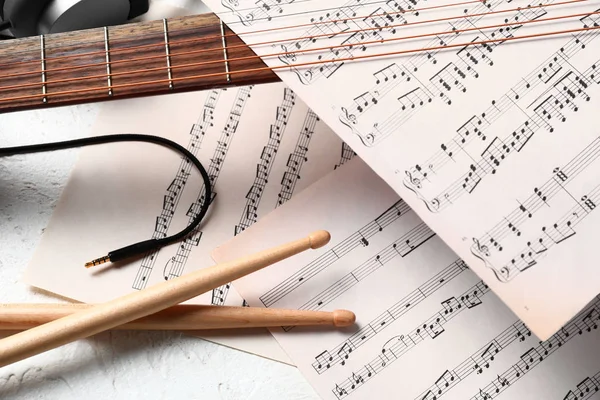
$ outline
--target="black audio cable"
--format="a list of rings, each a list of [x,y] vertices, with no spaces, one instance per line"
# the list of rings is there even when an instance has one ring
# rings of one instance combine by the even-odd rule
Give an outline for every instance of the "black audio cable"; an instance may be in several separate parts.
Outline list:
[[[197,228],[207,213],[211,202],[212,190],[209,176],[202,164],[195,155],[185,148],[177,143],[162,137],[150,135],[136,134],[117,134],[92,137],[51,143],[29,145],[5,148],[0,148],[0,157],[4,157],[16,155],[61,150],[70,148],[119,142],[144,142],[156,144],[169,148],[182,154],[196,166],[200,173],[204,182],[204,192],[200,210],[191,223],[181,231],[165,238],[145,240],[110,252],[105,256],[86,263],[87,268],[109,262],[115,262],[154,251],[169,244],[180,241]]]

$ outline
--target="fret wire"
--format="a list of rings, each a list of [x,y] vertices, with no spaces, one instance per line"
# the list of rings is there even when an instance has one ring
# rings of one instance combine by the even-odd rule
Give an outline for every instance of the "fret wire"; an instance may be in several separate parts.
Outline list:
[[[231,81],[229,70],[229,65],[227,49],[226,40],[224,35],[225,35],[224,25],[222,20],[220,20],[220,24],[221,34],[222,43],[224,58],[225,67],[227,83]]]
[[[512,37],[492,39],[477,42],[459,43],[442,46],[435,46],[427,48],[412,49],[406,50],[368,55],[338,58],[337,62],[355,61],[363,59],[367,59],[436,50],[443,50],[451,48],[462,47],[466,45],[479,45],[488,43],[503,42],[544,37],[581,32],[600,30],[600,26],[594,26],[557,31],[526,35],[517,37]],[[294,64],[269,67],[262,67],[250,68],[237,71],[231,71],[230,74],[235,74],[250,73],[288,69],[291,67],[303,67],[331,62],[327,60],[321,60],[319,61],[307,62]],[[203,74],[177,78],[173,78],[173,81],[182,81],[205,78],[222,76],[226,74],[224,72],[217,73]],[[115,85],[114,88],[124,88],[164,83],[169,81],[159,80],[161,79],[134,83]],[[106,89],[102,88],[96,87],[92,88],[78,89],[52,93],[53,96],[92,92]],[[40,97],[40,95],[25,95],[8,98],[0,99],[0,103],[10,101],[33,99]],[[201,62],[196,65],[202,65]],[[140,72],[145,72],[145,70],[141,70]]]
[[[545,19],[540,19],[528,21],[519,21],[496,25],[473,28],[467,28],[459,30],[455,30],[456,33],[469,31],[511,26],[514,25],[521,25],[545,22],[551,20],[569,18],[585,15],[593,15],[600,14],[600,11],[592,13],[573,14],[571,15],[554,17]],[[360,42],[356,45],[374,44],[378,45],[401,40],[420,38],[428,36],[435,36],[440,32],[427,34],[388,39],[382,42],[379,40]],[[221,59],[197,63],[190,63],[173,66],[170,69],[204,66],[212,64],[221,63]],[[58,83],[91,79],[105,78],[108,75],[92,75],[92,76],[73,78],[68,78],[60,80],[49,81],[46,83]],[[273,53],[260,56],[255,55],[228,59],[228,61],[240,61],[260,58],[275,57],[288,53]],[[165,67],[158,67],[156,68],[149,68],[142,70],[127,71],[118,73],[113,73],[112,76],[130,75],[140,72],[162,71]],[[305,51],[315,52],[316,51],[329,50],[340,47],[344,47],[344,45],[336,45],[310,49]],[[38,84],[31,84],[17,85],[0,87],[0,91],[3,90],[33,86]],[[408,53],[430,50],[432,49],[413,49],[405,51]],[[350,57],[349,60],[365,58],[365,56]],[[232,71],[226,70],[225,76],[230,76]],[[404,51],[390,53],[393,54],[405,54]],[[448,46],[439,46],[440,49],[448,48]],[[168,81],[170,82],[174,81],[172,77]],[[212,50],[219,50],[219,48],[215,48]],[[194,53],[194,51],[190,51],[189,53]],[[180,56],[185,53],[179,53]],[[368,58],[372,56],[366,56]]]
[[[46,79],[46,71],[45,48],[45,39],[43,33],[40,37],[41,59],[41,68],[42,90],[43,97],[42,98],[42,102],[47,103],[48,100],[46,94],[47,94]]]
[[[522,8],[515,8],[511,9],[495,11],[489,13],[471,14],[462,15],[442,19],[442,20],[453,19],[468,18],[474,16],[488,15],[514,11],[520,10]],[[587,15],[591,13],[583,13],[579,14],[527,21],[520,23],[515,22],[511,24],[537,23],[583,15]],[[196,54],[219,50],[222,48],[216,47],[211,48],[177,53],[170,53],[170,57],[180,56],[192,54]],[[124,63],[162,58],[164,56],[160,55],[158,56],[152,56],[133,58],[125,60],[112,61],[111,64]],[[93,63],[91,64],[65,67],[54,69],[51,71],[58,71],[79,69],[101,65],[104,63]],[[537,5],[528,8],[544,8],[561,5],[575,3],[590,0],[570,0],[568,1],[545,5]],[[289,41],[302,38],[290,38],[286,39],[267,42],[261,42],[250,44],[250,46],[265,45],[280,42]],[[428,20],[407,24],[392,25],[389,27],[398,26],[405,26],[413,24],[420,24],[432,22],[439,22],[440,19]],[[25,72],[23,73],[9,74],[0,77],[5,78],[30,75],[35,72]],[[410,36],[391,39],[389,41],[395,41],[415,38],[415,36]],[[228,46],[227,49],[239,48],[240,47],[245,48],[249,45],[243,44],[242,45]],[[469,30],[486,29],[492,27],[496,27],[496,25],[478,28],[472,28]],[[432,36],[436,34],[441,34],[446,32],[438,32],[433,34],[425,34],[420,37]],[[323,50],[324,48],[307,49],[307,51],[312,51]],[[359,30],[343,32],[347,34],[361,31]],[[183,41],[168,42],[171,44],[185,42]],[[376,30],[379,28],[367,28],[363,30]],[[196,41],[200,39],[190,39],[185,41]],[[262,55],[262,57],[272,56],[273,54]],[[325,34],[313,37],[329,36]],[[156,44],[152,44],[147,46],[156,46]],[[371,42],[365,42],[362,44],[367,44]],[[342,45],[332,47],[343,47]],[[590,14],[597,14],[596,11]],[[237,60],[244,59],[239,57]],[[90,54],[88,53],[82,55]]]
[[[109,37],[108,28],[104,27],[105,46],[106,58],[107,81],[108,85],[108,95],[111,96],[113,95],[112,83],[111,70],[110,58],[109,47]]]
[[[247,35],[266,32],[324,24],[332,21],[321,22],[316,20],[316,22],[291,26],[265,29],[247,32],[243,35]],[[429,9],[444,8],[474,3],[481,3],[482,0],[467,1],[439,6],[416,8],[403,12],[409,12],[424,11]],[[110,50],[113,54],[122,51],[127,51],[151,47],[162,46],[162,43],[156,44],[138,45]],[[103,54],[102,50],[101,51],[91,52],[71,55],[50,57],[45,60],[55,60],[85,56],[90,56]],[[175,42],[171,42],[171,44],[180,44],[215,38],[219,38],[220,35],[206,37],[180,40]],[[67,44],[74,45],[93,45],[103,43],[100,41],[90,41],[84,42],[73,40]],[[572,0],[559,3],[545,5],[542,7],[548,7],[556,5],[567,4],[590,1],[588,0]],[[154,38],[155,33],[144,35],[130,36],[132,40],[140,39],[138,40]],[[173,32],[179,34],[196,32],[198,28],[190,28],[186,29],[180,29]],[[28,61],[21,61],[23,62],[0,63],[0,67],[5,66],[10,66],[31,63]],[[359,16],[337,21],[341,21],[366,18],[367,16]],[[63,44],[55,47],[47,47],[48,50],[53,49],[58,49],[68,47]],[[12,53],[12,55],[28,54],[30,50]],[[381,14],[369,15],[368,17],[385,16],[388,14],[383,13]],[[224,35],[227,37],[238,37],[235,33]],[[539,6],[527,7],[530,8],[536,8]],[[317,11],[321,12],[326,9],[322,9]],[[375,4],[380,2],[378,2],[368,4]],[[162,39],[162,32],[160,36]]]
[[[168,26],[166,17],[163,21],[164,38],[165,44],[166,57],[167,65],[167,70],[169,82],[169,89],[174,89],[172,78],[171,61],[170,50],[168,34]]]

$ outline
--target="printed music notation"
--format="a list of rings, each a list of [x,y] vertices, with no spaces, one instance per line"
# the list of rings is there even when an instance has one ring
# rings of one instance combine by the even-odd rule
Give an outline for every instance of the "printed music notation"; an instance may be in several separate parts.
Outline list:
[[[184,159],[181,163],[174,179],[167,189],[164,196],[163,207],[160,214],[156,219],[155,229],[152,237],[156,239],[166,237],[167,233],[172,221],[188,178],[191,173],[192,166],[188,159]],[[209,127],[213,126],[214,112],[219,100],[222,90],[212,90],[208,96],[202,109],[201,116],[196,124],[193,125],[190,132],[190,140],[187,149],[196,156]],[[140,290],[146,287],[148,278],[154,267],[159,250],[144,256],[133,284],[134,289]]]
[[[255,3],[251,2],[223,0],[218,8],[224,11],[218,14],[240,34],[245,30],[252,32],[253,27],[258,26],[257,21],[269,25],[289,21],[288,14],[297,17],[304,23],[312,26],[302,32],[297,30],[291,35],[295,38],[288,41],[279,39],[272,47],[281,53],[278,57],[280,65],[287,65],[301,83],[305,85],[315,84],[321,77],[331,78],[345,63],[336,59],[351,57],[356,54],[369,52],[373,46],[364,42],[378,41],[382,42],[394,36],[400,31],[399,26],[407,23],[408,15],[419,17],[419,11],[410,12],[420,2],[416,0],[395,0],[372,2],[362,2],[358,0],[351,0],[337,6],[311,10],[298,9],[307,6],[301,2],[266,0]],[[320,62],[313,67],[299,69],[294,66],[298,62]],[[326,45],[331,48],[323,53],[310,51]],[[215,7],[217,2],[208,2]],[[242,27],[237,28],[241,21]]]
[[[587,377],[579,383],[577,384],[575,389],[569,390],[562,400],[586,400],[594,396],[600,389],[600,371],[594,375]]]
[[[233,13],[240,20],[238,21],[247,26],[251,26],[257,22],[270,21],[275,16],[282,14],[284,11],[283,7],[287,4],[291,4],[295,0],[259,0],[255,2],[251,8],[239,7],[240,2],[235,0],[221,0],[221,4]]]
[[[275,122],[269,126],[267,143],[262,149],[258,163],[255,168],[256,172],[252,185],[245,197],[246,201],[240,221],[236,226],[234,233],[236,235],[255,222],[258,217],[258,210],[266,188],[271,175],[279,174],[278,170],[273,169],[274,160],[288,126],[288,121],[294,109],[296,101],[295,94],[288,88],[282,86],[283,97],[280,104],[275,110]],[[229,150],[236,141],[239,126],[246,104],[250,99],[251,87],[240,89],[233,103],[224,127],[218,140],[207,171],[213,187],[217,188],[220,174],[227,162]],[[167,261],[164,268],[165,280],[182,275],[193,248],[198,247],[201,234],[195,239],[191,238],[183,242],[179,247],[176,255]],[[211,305],[225,305],[232,284],[228,284],[212,290]],[[204,199],[202,198],[190,206],[186,214],[191,220],[197,215]],[[302,140],[304,131],[295,133],[299,136],[298,141]],[[293,193],[294,188],[290,188],[287,193],[290,198]],[[304,148],[304,156],[307,157],[308,149]],[[215,189],[213,193],[213,201],[217,194]],[[314,124],[310,130],[315,131]]]
[[[536,265],[538,260],[546,255],[550,248],[570,238],[576,234],[574,227],[585,219],[600,203],[600,185],[581,196],[571,190],[578,177],[592,167],[600,155],[600,137],[595,139],[566,164],[553,170],[551,178],[541,185],[531,189],[532,194],[522,201],[518,201],[519,206],[507,215],[498,223],[479,238],[473,238],[472,253],[497,275],[499,280],[505,282],[510,280],[520,273]],[[565,209],[569,211],[554,223],[548,224],[548,216],[542,223],[541,234],[524,235],[520,232],[525,229],[531,233],[530,225],[539,223],[539,219],[535,218],[538,213],[544,211],[544,208],[550,208],[557,211]],[[518,253],[507,260],[502,254],[510,254],[514,250]],[[501,261],[496,264],[494,260]],[[523,235],[528,239],[522,239]]]
[[[300,178],[300,174],[303,164],[308,161],[307,154],[311,139],[314,133],[316,124],[319,120],[318,116],[310,109],[307,113],[294,150],[288,157],[286,165],[287,169],[285,172],[281,181],[281,189],[278,198],[277,206],[281,205],[291,198],[297,182]]]
[[[478,375],[483,374],[486,370],[490,369],[493,362],[497,358],[499,353],[513,343],[515,344],[526,341],[531,335],[530,331],[522,322],[517,321],[502,332],[492,340],[479,349],[467,359],[452,370],[446,370],[434,383],[427,391],[416,397],[421,400],[430,400],[434,398],[439,398],[450,391],[453,387],[465,381],[466,378],[474,373]],[[498,375],[492,384],[507,388],[512,381],[505,377]],[[479,389],[479,393],[487,396],[488,386],[483,389]],[[533,354],[530,352],[526,352],[525,356]]]
[[[285,88],[281,105],[277,108],[276,112],[275,123],[271,125],[271,128],[268,140],[260,156],[260,160],[256,167],[256,176],[255,180],[246,196],[247,200],[246,206],[239,223],[235,228],[235,236],[249,226],[257,221],[258,216],[257,212],[263,193],[268,182],[269,178],[279,147],[287,126],[287,122],[295,104],[295,95],[289,88]]]
[[[590,282],[594,254],[587,235],[573,233],[585,228],[576,224],[584,219],[596,221],[593,213],[568,208],[560,197],[519,228],[511,220],[510,235],[494,242],[479,242],[485,263],[473,253],[473,238],[482,238],[488,229],[519,205],[513,200],[523,198],[523,185],[532,186],[541,180],[537,171],[549,171],[575,157],[583,140],[599,135],[589,129],[595,124],[600,95],[599,57],[600,7],[597,2],[498,0],[449,3],[441,0],[385,1],[332,0],[325,6],[316,2],[296,2],[285,4],[278,15],[249,27],[235,22],[240,20],[215,0],[206,1],[260,55],[281,53],[264,59],[268,65],[277,67],[279,76],[391,187],[473,270],[497,290],[500,298],[540,336],[547,338],[599,291]],[[568,190],[587,208],[596,206],[593,174],[584,172],[571,183]],[[559,253],[586,254],[574,267],[548,256],[539,244],[562,239]],[[271,28],[273,33],[261,35],[261,41],[273,40],[273,46],[252,46],[256,38],[250,31]],[[553,294],[557,291],[578,293],[561,304]],[[251,0],[238,0],[237,10],[257,7]],[[560,279],[563,274],[586,281],[581,291],[571,279]],[[524,284],[535,289],[530,297],[519,296]],[[541,325],[544,315],[555,315],[551,325]],[[544,298],[545,302],[532,302],[532,298]],[[594,224],[586,222],[585,229],[593,229]]]
[[[479,391],[471,400],[482,400],[485,398],[490,399],[496,397],[510,386],[514,384],[517,380],[521,379],[533,369],[548,359],[551,354],[562,351],[564,345],[572,339],[597,330],[600,317],[600,299],[596,299],[592,304],[580,312],[575,318],[547,340],[539,343],[531,348],[519,357],[520,358],[512,367],[497,376],[499,377]],[[486,398],[480,394],[485,393]]]
[[[281,300],[310,279],[329,267],[340,259],[348,254],[360,246],[364,247],[369,246],[369,239],[381,232],[388,226],[408,212],[411,211],[402,200],[399,200],[375,219],[368,223],[332,248],[332,249],[315,260],[287,279],[265,293],[260,298],[265,307],[269,307]]]
[[[429,339],[434,339],[445,332],[444,325],[463,311],[472,309],[482,304],[482,297],[489,292],[489,288],[482,282],[480,282],[458,296],[450,298],[442,302],[442,308],[406,335],[398,335],[389,339],[381,348],[378,355],[344,381],[336,383],[332,392],[339,398],[343,398],[357,390],[376,376],[409,351]]]
[[[267,142],[259,157],[259,162],[256,166],[256,173],[250,190],[246,195],[246,202],[240,221],[236,226],[234,234],[237,234],[250,225],[258,218],[257,211],[269,180],[270,175],[279,174],[278,170],[273,170],[273,163],[287,127],[289,118],[294,109],[296,99],[294,93],[288,88],[281,85],[281,91],[283,95],[280,105],[275,108],[275,122],[270,125]],[[216,141],[216,145],[207,170],[209,177],[214,188],[211,203],[217,196],[218,182],[228,158],[229,151],[240,135],[238,131],[247,102],[251,99],[250,95],[253,87],[245,87],[238,90],[220,135]],[[186,239],[177,247],[176,254],[166,260],[162,273],[165,279],[171,279],[180,276],[184,271],[194,249],[198,248],[201,239],[206,232],[198,231]],[[175,214],[180,196],[184,189],[186,181],[178,176],[168,188],[169,196],[165,196],[164,207],[171,215]],[[204,131],[213,125],[212,119],[217,98],[215,94],[208,99],[200,117],[205,124]],[[228,284],[212,290],[211,305],[225,305],[232,284]],[[201,208],[205,198],[201,197],[188,207],[186,214],[190,221],[194,219]],[[316,120],[309,126],[303,126],[302,132],[296,132],[299,144],[307,134],[315,131]],[[152,270],[143,264],[138,275],[143,274],[148,275]],[[187,167],[179,173],[189,175],[190,165],[185,161]],[[286,197],[291,197],[294,191],[294,187],[290,187],[286,192]],[[191,147],[197,151],[200,147],[200,143],[192,143]],[[308,147],[302,146],[303,156],[307,157]],[[307,115],[314,116],[315,114],[309,111]]]
[[[469,85],[477,84],[474,81],[483,76],[483,72],[494,65],[493,52],[505,42],[480,43],[491,38],[512,37],[524,25],[513,25],[509,27],[498,27],[493,32],[476,31],[477,36],[470,40],[471,44],[460,48],[455,52],[452,60],[425,76],[417,73],[426,63],[437,64],[436,54],[442,52],[444,47],[458,40],[485,18],[486,14],[498,9],[500,5],[513,3],[510,1],[486,1],[464,10],[464,14],[474,16],[460,17],[448,23],[445,31],[428,42],[423,48],[443,47],[432,51],[416,53],[401,64],[393,63],[371,75],[376,83],[370,90],[354,98],[352,104],[341,107],[340,122],[350,129],[353,134],[357,135],[365,146],[374,146],[396,131],[413,116],[435,102],[451,106],[454,95],[467,92]],[[361,116],[383,101],[389,93],[396,93],[396,110],[383,121],[378,122],[369,129],[359,128]],[[516,9],[511,13],[502,14],[502,18],[508,21],[528,22],[545,16],[548,12],[540,6],[550,4],[554,1],[544,1],[529,9]]]
[[[334,169],[336,169],[340,167],[346,162],[351,160],[356,154],[345,141],[342,145],[342,149],[341,153],[340,162],[336,165]]]
[[[314,357],[315,361],[312,365],[316,372],[320,374],[327,372],[336,365],[345,365],[349,355],[354,351],[369,341],[403,315],[431,295],[465,271],[467,267],[462,260],[457,260],[416,289],[389,308],[351,336],[345,341],[330,350],[325,350]]]
[[[523,78],[498,100],[493,100],[491,105],[482,113],[471,117],[457,129],[455,137],[450,141],[441,145],[441,150],[425,162],[405,171],[404,185],[416,195],[427,207],[430,212],[441,212],[455,203],[464,195],[472,193],[486,176],[493,176],[512,154],[518,154],[530,141],[536,132],[543,130],[554,132],[553,123],[564,121],[567,111],[578,112],[578,103],[590,102],[591,98],[586,92],[589,86],[600,81],[596,70],[599,60],[581,72],[570,65],[569,60],[585,50],[591,41],[599,33],[591,32],[571,39],[556,52]],[[452,184],[430,198],[423,194],[425,187],[432,185],[448,163],[456,164],[464,159],[468,164],[463,167],[467,172],[457,171],[459,177]],[[492,129],[494,123],[514,108],[521,110],[525,121],[516,123],[514,129],[508,132],[502,137],[490,137],[486,132]],[[548,88],[532,102],[532,106],[526,108],[529,112],[520,107],[530,93],[540,86],[544,86]],[[474,147],[479,154],[469,152],[469,147]]]
[[[306,304],[317,310],[322,298],[324,309],[346,307],[357,310],[357,328],[348,332],[311,332],[295,326],[296,332],[275,328],[271,332],[323,399],[366,399],[376,397],[423,400],[450,398],[490,399],[502,396],[507,399],[531,396],[531,390],[542,390],[552,380],[554,393],[564,394],[575,389],[574,383],[581,382],[582,376],[594,376],[600,368],[600,329],[600,296],[547,340],[541,342],[528,326],[512,314],[482,281],[435,236],[421,244],[418,250],[400,257],[390,244],[406,242],[398,240],[417,226],[409,213],[403,218],[398,218],[378,234],[376,247],[375,238],[352,257],[344,256],[345,269],[319,275],[287,294],[286,304]],[[365,215],[377,215],[376,210],[389,210],[390,192],[386,183],[374,184],[378,177],[359,159],[354,159],[305,190],[303,199],[291,200],[277,209],[277,218],[261,221],[220,249],[215,259],[236,257],[239,248],[248,249],[248,242],[266,244],[283,240],[268,233],[282,231],[282,226],[292,237],[305,229],[289,223],[291,216],[305,207],[311,207],[310,223],[317,223],[325,218],[338,220],[346,238],[353,237],[364,223]],[[243,278],[235,285],[250,305],[261,305],[266,288],[273,288],[288,280],[291,268],[294,277],[316,258],[304,253],[298,260],[286,261],[277,269]],[[343,203],[347,206],[361,210],[349,222],[346,214],[335,205]],[[387,268],[363,269],[381,255]],[[316,260],[326,256],[347,239],[343,239],[325,248]],[[349,272],[360,278],[347,287],[339,284]],[[367,183],[364,192],[356,193],[352,184],[358,179]],[[529,373],[544,363],[544,376]],[[571,370],[587,356],[580,372]],[[398,376],[410,384],[398,385]],[[585,393],[585,380],[578,393]]]
[[[268,182],[261,196],[257,214],[261,217],[277,207],[282,178],[287,169],[285,160],[301,146],[307,148],[302,170],[298,170],[298,183],[285,193],[290,198],[305,187],[332,171],[339,160],[339,151],[343,143],[324,123],[303,124],[306,115],[314,115],[302,100],[295,98],[293,107],[287,107],[292,93],[286,85],[279,83],[249,87],[182,94],[141,102],[133,101],[130,107],[120,107],[110,104],[98,120],[98,133],[112,133],[117,129],[153,132],[185,145],[204,164],[213,186],[212,207],[198,230],[182,240],[121,268],[116,269],[100,283],[89,280],[89,274],[79,274],[80,260],[89,258],[89,249],[71,249],[67,258],[60,261],[75,267],[65,272],[72,277],[68,285],[46,279],[44,265],[51,257],[42,262],[34,260],[31,267],[32,284],[63,296],[84,302],[104,301],[213,264],[210,254],[214,248],[232,238],[241,213],[247,206],[247,192],[256,180],[256,168],[266,144],[273,145],[278,139],[278,160],[270,166]],[[59,248],[65,243],[64,236],[76,235],[86,242],[105,250],[119,243],[131,241],[131,235],[142,237],[151,234],[150,229],[155,228],[154,237],[159,238],[179,231],[195,217],[204,200],[201,178],[194,166],[163,149],[151,148],[143,153],[143,164],[138,159],[111,154],[106,160],[118,157],[119,170],[102,177],[112,184],[120,184],[119,200],[99,205],[98,210],[108,219],[104,225],[113,227],[109,233],[100,233],[87,223],[92,219],[76,217],[82,222],[75,231],[63,224],[86,207],[57,208],[54,234],[46,235],[41,247],[51,249]],[[232,347],[286,362],[290,361],[271,338],[246,340],[242,337],[214,338],[211,334],[212,339]],[[190,301],[196,304],[207,304],[240,306],[244,301],[231,285],[225,285]],[[122,205],[126,203],[139,204],[140,223],[115,232],[114,227],[133,218]],[[63,194],[70,199],[81,199],[87,197],[87,189],[75,180]],[[96,169],[87,166],[87,158],[83,158],[75,172],[81,174]],[[310,144],[304,145],[306,127],[311,135]],[[139,165],[145,165],[154,173],[140,170]],[[286,132],[278,137],[277,128]],[[94,239],[86,239],[94,231]]]
[[[280,106],[276,108],[275,123],[271,125],[267,144],[263,149],[260,156],[260,160],[256,167],[256,177],[246,197],[247,201],[239,223],[235,226],[234,235],[236,235],[255,222],[258,218],[258,209],[271,172],[274,161],[282,139],[288,124],[288,120],[295,105],[295,94],[287,86],[283,90],[283,98]],[[212,304],[217,305],[223,305],[227,296],[232,283],[229,283],[213,290],[213,295]]]
[[[318,310],[322,308],[344,293],[377,270],[385,265],[396,257],[405,257],[430,239],[435,235],[426,224],[421,223],[408,232],[388,246],[387,246],[369,259],[335,282],[323,291],[298,308],[301,310]],[[289,331],[293,327],[283,327],[284,330]]]
[[[231,144],[234,138],[247,101],[250,98],[252,87],[239,88],[237,93],[227,120],[208,168],[207,173],[212,186],[215,187],[224,164]],[[192,242],[182,243],[179,247],[176,254],[165,267],[164,279],[166,280],[178,277],[182,274],[189,257],[191,250],[190,246],[198,246],[200,239],[198,235],[198,241]],[[200,211],[202,204],[207,199],[201,198],[190,206],[186,213],[190,221],[194,220]],[[218,288],[213,291],[213,302],[216,300],[223,304],[225,299],[218,292]],[[213,192],[214,197],[211,201],[218,195],[215,189]]]

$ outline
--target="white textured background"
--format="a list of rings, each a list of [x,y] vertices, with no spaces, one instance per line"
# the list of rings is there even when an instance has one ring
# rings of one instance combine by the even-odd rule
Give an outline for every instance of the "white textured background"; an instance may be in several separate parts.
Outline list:
[[[115,332],[98,335],[0,369],[0,400],[23,399],[128,399],[315,399],[319,398],[295,368],[177,333],[167,332]],[[57,299],[34,291],[21,282],[21,277],[43,233],[77,156],[77,149],[0,159],[0,303],[57,302]],[[0,115],[0,147],[62,140],[87,136],[96,116],[99,104]],[[161,0],[161,2],[198,10],[201,5],[198,0]]]

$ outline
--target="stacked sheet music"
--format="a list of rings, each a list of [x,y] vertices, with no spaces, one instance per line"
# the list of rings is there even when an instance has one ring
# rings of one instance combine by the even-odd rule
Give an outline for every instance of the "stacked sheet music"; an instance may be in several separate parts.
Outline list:
[[[185,144],[206,162],[215,185],[212,214],[204,227],[181,244],[163,249],[130,267],[109,272],[98,281],[79,266],[91,255],[142,235],[159,235],[183,225],[199,210],[199,180],[186,162],[152,150],[127,158],[112,149],[104,155],[113,162],[103,176],[82,156],[27,275],[28,283],[83,302],[101,301],[198,268],[281,243],[319,228],[330,231],[333,239],[327,247],[302,255],[218,289],[194,302],[256,306],[318,310],[351,309],[357,313],[357,328],[344,331],[317,330],[290,326],[235,339],[216,336],[212,339],[296,365],[323,398],[479,399],[504,398],[591,399],[600,387],[600,282],[595,271],[596,204],[600,203],[600,142],[595,115],[600,105],[600,70],[599,3],[592,1],[542,1],[533,5],[521,0],[466,1],[452,4],[439,0],[342,1],[288,0],[209,0],[205,2],[273,68],[285,83],[129,101],[127,110],[107,104],[94,134],[116,129],[161,134]],[[77,284],[63,282],[44,267],[64,244],[65,235],[80,237],[82,244],[69,260],[57,260]],[[114,200],[107,203],[86,191],[82,182],[91,179],[118,182]],[[85,217],[83,204],[103,210],[116,221],[100,227]],[[147,222],[114,234],[115,222],[133,219]],[[148,199],[146,206],[136,210],[122,207],[140,197]],[[251,45],[273,40],[274,46]]]

